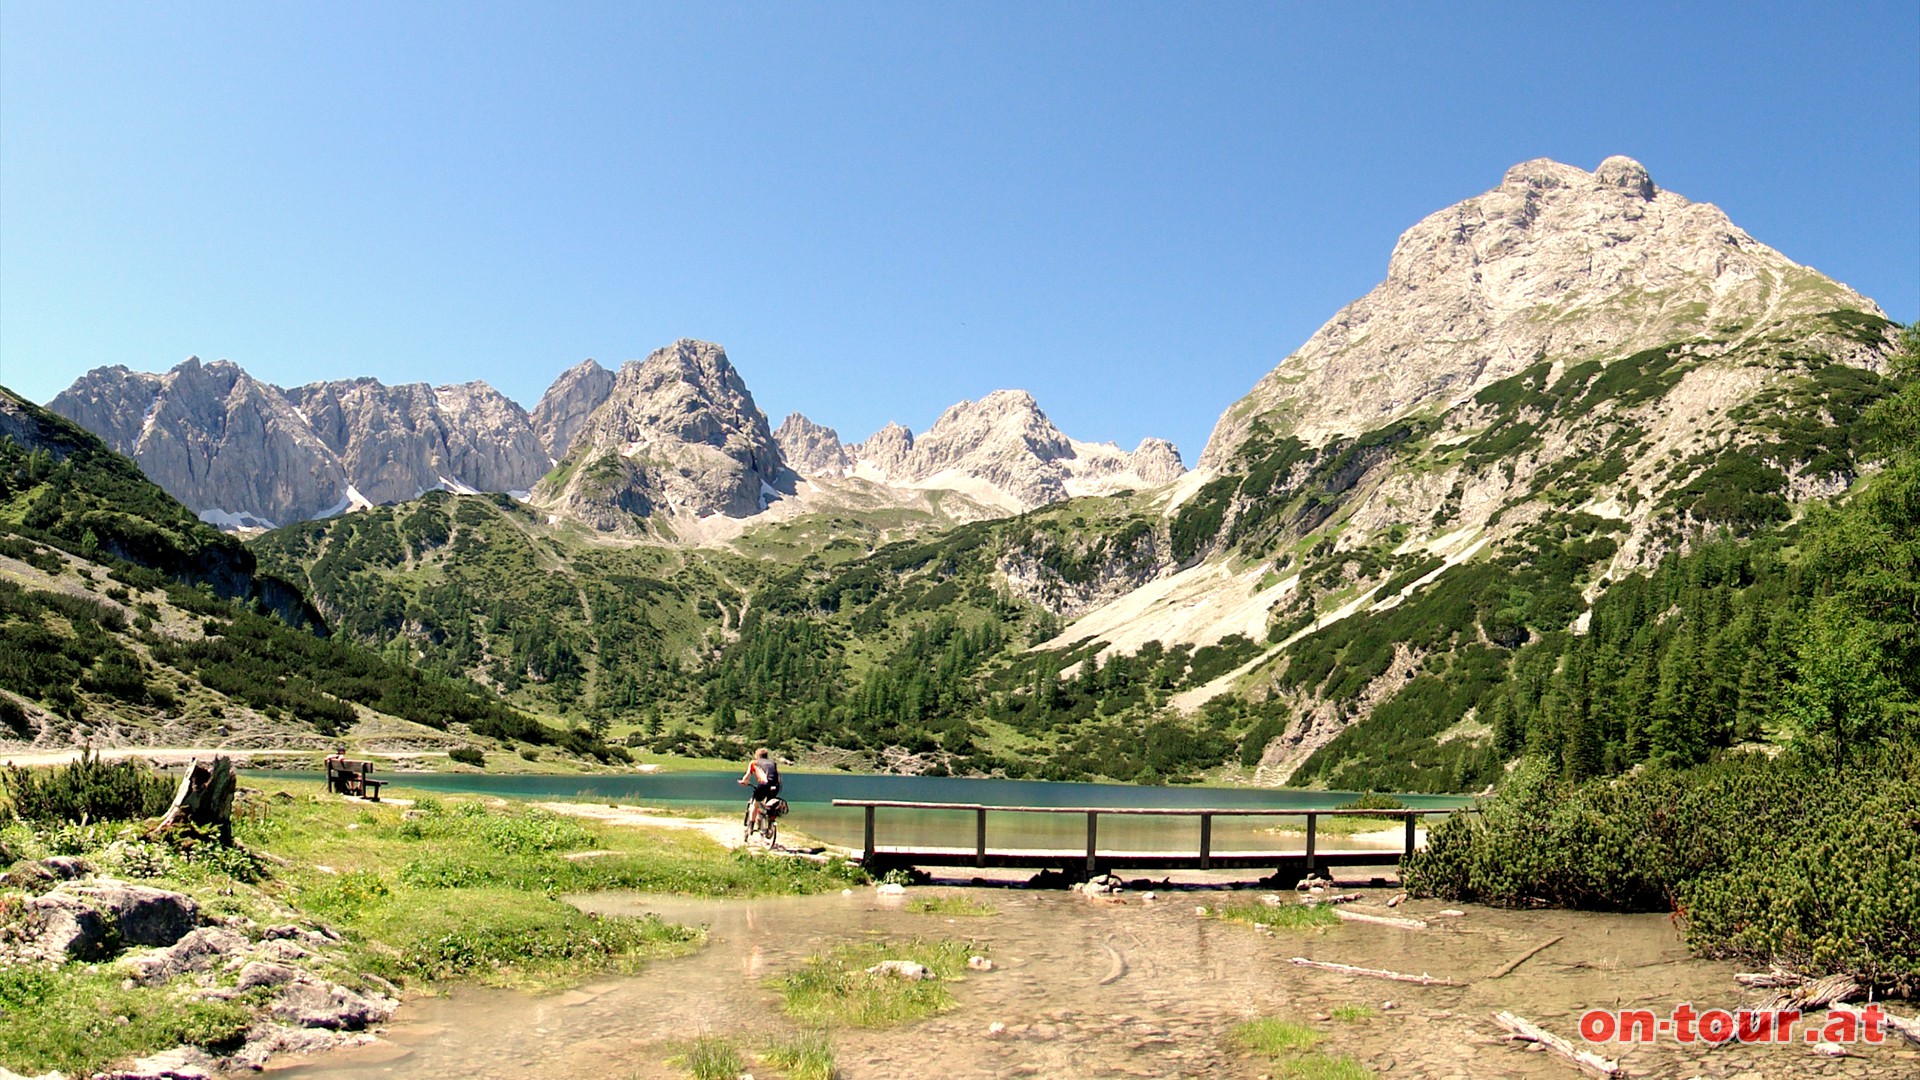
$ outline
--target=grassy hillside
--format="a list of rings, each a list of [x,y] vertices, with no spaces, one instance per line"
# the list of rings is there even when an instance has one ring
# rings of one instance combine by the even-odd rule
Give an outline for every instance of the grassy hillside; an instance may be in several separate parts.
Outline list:
[[[0,400],[0,739],[66,746],[80,739],[143,743],[214,741],[240,746],[321,745],[361,725],[385,726],[397,737],[450,746],[485,740],[557,745],[576,753],[612,755],[587,734],[547,725],[472,686],[381,657],[344,635],[331,635],[296,587],[256,571],[254,555],[237,541],[208,527],[142,476],[134,465],[63,419],[7,393]]]

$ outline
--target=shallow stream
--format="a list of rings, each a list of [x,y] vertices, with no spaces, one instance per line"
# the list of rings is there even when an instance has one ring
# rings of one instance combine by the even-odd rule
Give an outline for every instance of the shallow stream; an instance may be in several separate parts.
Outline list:
[[[669,920],[709,927],[708,945],[696,955],[655,964],[637,976],[604,979],[550,995],[468,988],[408,1001],[379,1043],[289,1064],[283,1076],[306,1078],[661,1078],[681,1075],[667,1064],[675,1042],[703,1033],[733,1034],[751,1049],[794,1030],[765,981],[838,944],[874,938],[953,937],[975,940],[996,966],[954,986],[955,1009],[891,1031],[836,1030],[840,1075],[851,1080],[903,1077],[1254,1077],[1285,1074],[1233,1048],[1228,1034],[1237,1022],[1259,1014],[1306,1021],[1325,1035],[1319,1051],[1351,1056],[1384,1077],[1564,1077],[1580,1075],[1567,1065],[1501,1040],[1489,1014],[1505,1008],[1572,1038],[1580,1012],[1591,1007],[1740,1007],[1752,998],[1732,983],[1733,964],[1692,959],[1669,918],[1467,908],[1460,917],[1443,917],[1441,903],[1410,901],[1393,913],[1427,919],[1425,931],[1351,922],[1324,930],[1263,932],[1195,913],[1226,898],[1218,891],[1174,889],[1149,902],[1133,891],[1116,903],[1061,891],[935,885],[892,899],[863,888],[849,895],[703,902],[651,895],[603,894],[574,898],[586,910],[609,914],[656,913]],[[1682,1047],[1607,1047],[1634,1075],[1667,1077],[1920,1077],[1920,1048],[1860,1046],[1857,1058],[1824,1059],[1805,1045]],[[908,912],[904,900],[931,893],[964,893],[999,910],[992,918],[952,918]],[[1292,956],[1451,978],[1465,986],[1421,986],[1293,966]],[[1370,1019],[1341,1022],[1328,1015],[1343,1003],[1382,1010]],[[1557,935],[1561,940],[1500,978],[1492,974],[1532,947]],[[1363,890],[1375,906],[1390,893]]]

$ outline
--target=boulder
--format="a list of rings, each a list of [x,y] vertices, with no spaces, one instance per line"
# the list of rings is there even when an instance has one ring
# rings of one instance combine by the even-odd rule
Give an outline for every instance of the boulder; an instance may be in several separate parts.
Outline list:
[[[301,974],[299,970],[288,965],[261,960],[247,962],[239,971],[236,982],[236,988],[243,991],[259,987],[278,987],[297,980]]]
[[[130,1067],[95,1074],[94,1080],[210,1080],[218,1074],[218,1063],[209,1055],[196,1047],[182,1046],[137,1060]]]
[[[191,931],[170,947],[131,959],[129,963],[134,981],[142,985],[158,985],[186,973],[207,970],[221,960],[248,947],[249,943],[246,937],[231,930],[219,927],[203,927]]]
[[[0,885],[35,892],[43,891],[61,881],[76,879],[94,873],[94,867],[87,860],[73,856],[52,856],[45,859],[17,864],[0,877]]]
[[[111,919],[122,942],[134,945],[165,946],[172,945],[194,929],[198,921],[198,905],[186,895],[150,887],[101,879],[90,885],[64,885],[52,895],[69,894]]]
[[[274,1000],[269,1011],[272,1018],[301,1027],[335,1030],[357,1030],[388,1019],[397,1003],[383,997],[364,995],[342,986],[303,976],[286,984]]]
[[[26,901],[23,923],[27,942],[22,952],[56,962],[63,962],[69,959],[98,959],[108,954],[112,928],[111,920],[78,898],[57,892]]]
[[[25,911],[28,944],[24,952],[58,962],[70,959],[101,959],[124,944],[170,946],[194,929],[198,914],[197,905],[187,895],[103,879],[89,885],[67,884],[26,902]]]

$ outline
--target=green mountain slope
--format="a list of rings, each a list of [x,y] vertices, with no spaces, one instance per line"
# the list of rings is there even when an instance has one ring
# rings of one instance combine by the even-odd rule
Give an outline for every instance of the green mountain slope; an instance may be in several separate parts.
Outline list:
[[[610,754],[587,735],[547,726],[468,685],[390,662],[343,636],[330,636],[296,587],[257,571],[253,554],[236,540],[207,526],[142,476],[136,467],[75,425],[0,389],[0,740],[59,746],[86,739],[112,743],[193,745],[209,741],[242,748],[318,746],[357,729],[423,745],[461,746],[478,738],[558,744],[574,752]]]

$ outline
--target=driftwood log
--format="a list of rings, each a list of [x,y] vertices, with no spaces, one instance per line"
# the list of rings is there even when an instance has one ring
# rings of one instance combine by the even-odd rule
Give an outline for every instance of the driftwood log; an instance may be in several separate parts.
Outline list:
[[[1364,976],[1423,985],[1458,986],[1462,984],[1449,979],[1437,978],[1425,973],[1416,975],[1381,969],[1370,969],[1332,962],[1321,961],[1302,957],[1292,957],[1290,961],[1293,965],[1304,966],[1346,974]]]
[[[1806,982],[1806,978],[1776,967],[1765,973],[1736,973],[1733,977],[1738,984],[1744,987],[1758,989],[1772,989],[1800,986]]]
[[[237,786],[237,777],[230,757],[217,756],[209,763],[193,760],[183,777],[170,807],[148,833],[151,837],[182,828],[214,829],[222,845],[232,845],[232,808]]]
[[[1495,1023],[1508,1032],[1511,1038],[1535,1043],[1591,1075],[1606,1078],[1622,1076],[1618,1063],[1595,1052],[1578,1049],[1568,1040],[1548,1032],[1527,1020],[1507,1011],[1501,1011],[1492,1015]]]
[[[1416,930],[1425,930],[1428,925],[1425,921],[1412,918],[1376,915],[1336,908],[1336,913],[1341,920],[1390,926],[1403,929]]]
[[[1489,979],[1499,979],[1509,974],[1534,956],[1562,940],[1564,935],[1559,935],[1551,938],[1533,947],[1507,963],[1490,975]]]
[[[1776,994],[1754,1008],[1759,1011],[1777,1011],[1789,1009],[1816,1009],[1847,1001],[1861,994],[1863,989],[1852,977],[1843,974],[1807,981],[1800,985]]]

